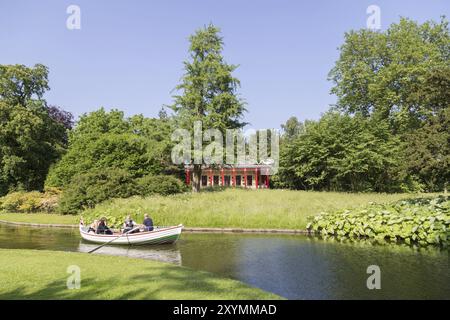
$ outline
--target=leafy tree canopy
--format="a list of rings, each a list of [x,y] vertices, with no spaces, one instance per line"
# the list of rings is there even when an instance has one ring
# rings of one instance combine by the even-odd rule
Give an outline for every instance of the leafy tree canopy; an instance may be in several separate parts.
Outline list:
[[[46,104],[42,97],[45,91],[49,89],[47,77],[48,71],[44,65],[36,65],[33,69],[22,65],[0,65],[0,194],[4,194],[9,191],[21,189],[26,190],[38,190],[42,189],[50,165],[56,161],[64,151],[67,135],[66,126],[61,122],[55,119]],[[70,114],[58,108],[59,113],[64,113],[65,117],[71,118]]]
[[[402,132],[419,127],[422,120],[436,114],[440,109],[448,107],[449,78],[450,62],[450,36],[448,26],[448,21],[444,18],[439,22],[430,21],[420,24],[403,17],[398,24],[393,24],[384,32],[378,32],[365,29],[346,33],[344,44],[340,47],[341,54],[335,66],[330,73],[330,78],[334,84],[331,92],[337,95],[338,99],[337,107],[345,112],[389,120],[392,129]]]
[[[359,116],[342,115],[336,112],[329,112],[318,121],[308,121],[304,123],[305,131],[299,135],[292,141],[283,143],[281,149],[279,178],[284,186],[296,189],[346,191],[376,191],[380,192],[393,191],[399,191],[406,187],[399,172],[401,162],[400,157],[401,145],[398,138],[389,134],[385,123],[369,120]]]
[[[141,115],[125,118],[123,112],[116,110],[107,112],[102,108],[96,111],[81,116],[78,123],[69,135],[69,147],[67,152],[59,162],[50,170],[46,185],[63,187],[69,184],[73,176],[96,170],[107,169],[111,168],[124,170],[134,178],[148,174],[171,173],[177,170],[170,163],[170,152],[172,145],[170,139],[171,125],[169,120],[165,120],[146,118]]]

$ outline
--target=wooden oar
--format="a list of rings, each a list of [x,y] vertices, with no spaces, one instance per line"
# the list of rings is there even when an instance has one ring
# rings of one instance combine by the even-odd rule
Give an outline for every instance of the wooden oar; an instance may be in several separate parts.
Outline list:
[[[127,234],[132,232],[133,231],[137,230],[141,227],[139,226],[128,231],[113,239],[97,247],[92,250],[91,250],[87,253],[92,253],[104,246],[118,239]]]

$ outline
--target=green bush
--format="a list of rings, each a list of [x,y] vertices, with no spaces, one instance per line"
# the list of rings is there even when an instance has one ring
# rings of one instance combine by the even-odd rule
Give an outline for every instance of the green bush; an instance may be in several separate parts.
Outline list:
[[[127,171],[120,169],[104,169],[93,171],[73,177],[70,183],[64,191],[60,200],[59,209],[62,214],[76,214],[80,209],[91,208],[103,201],[112,198],[126,198],[139,193],[136,183],[131,175]]]
[[[307,225],[308,229],[326,237],[331,236],[340,239],[348,239],[367,238],[372,239],[379,243],[393,242],[397,243],[416,244],[423,246],[430,245],[438,245],[446,247],[450,242],[450,197],[441,196],[433,199],[427,198],[411,199],[383,205],[374,204],[358,209],[340,211],[333,213],[325,213],[310,218],[311,222]]]
[[[1,205],[3,210],[14,212],[17,212],[19,207],[22,205],[23,199],[25,192],[12,192],[3,197],[2,198],[2,203]]]
[[[140,195],[145,196],[155,194],[165,195],[169,195],[173,194],[180,193],[186,190],[186,187],[184,183],[178,179],[172,176],[164,175],[148,175],[141,178],[137,179],[137,183]]]
[[[9,194],[1,198],[0,199],[0,209],[5,211],[14,212],[18,212],[27,213],[39,211],[52,212],[56,209],[59,197],[60,191],[57,189],[53,188],[42,193],[37,191],[27,192],[22,191],[9,193]]]

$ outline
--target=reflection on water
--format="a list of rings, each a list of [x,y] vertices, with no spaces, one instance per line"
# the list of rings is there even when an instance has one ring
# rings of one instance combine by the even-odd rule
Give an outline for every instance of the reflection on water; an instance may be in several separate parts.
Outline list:
[[[181,256],[180,251],[172,246],[168,245],[164,246],[162,245],[160,246],[154,246],[153,248],[148,246],[105,246],[95,251],[95,253],[108,255],[125,256],[136,258],[139,258],[155,260],[163,262],[172,263],[181,266],[182,264]],[[93,249],[99,246],[98,244],[87,243],[80,241],[78,246],[77,251],[82,252],[88,252]]]
[[[425,250],[415,250],[408,247],[392,246],[373,246],[366,244],[344,244],[310,238],[304,236],[284,235],[207,234],[191,234],[183,233],[181,238],[175,245],[143,246],[106,246],[97,251],[96,254],[109,254],[157,260],[215,273],[228,277],[240,280],[249,284],[291,299],[450,299],[449,251],[434,249]],[[87,252],[97,245],[81,241],[77,230],[54,229],[20,228],[0,225],[0,248],[25,248]],[[366,270],[369,265],[378,265],[381,270],[381,290],[368,290],[366,286],[367,275]]]

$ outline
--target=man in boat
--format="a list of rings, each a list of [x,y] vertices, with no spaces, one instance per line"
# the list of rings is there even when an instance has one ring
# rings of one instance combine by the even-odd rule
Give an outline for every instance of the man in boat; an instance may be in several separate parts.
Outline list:
[[[137,227],[137,225],[132,219],[130,215],[128,215],[123,225],[123,233],[127,232],[132,233],[133,233],[139,232],[139,229],[135,230],[131,232],[128,232]]]
[[[153,231],[153,222],[151,218],[150,218],[148,214],[144,214],[144,219],[143,223],[145,231]]]
[[[104,218],[103,216],[100,220],[99,224],[98,222],[96,233],[99,234],[105,234],[112,235],[113,233],[109,228],[107,225],[105,216]]]

